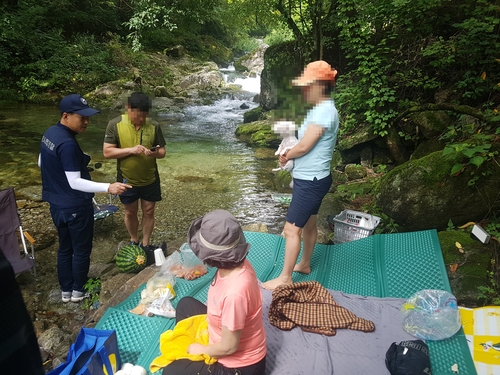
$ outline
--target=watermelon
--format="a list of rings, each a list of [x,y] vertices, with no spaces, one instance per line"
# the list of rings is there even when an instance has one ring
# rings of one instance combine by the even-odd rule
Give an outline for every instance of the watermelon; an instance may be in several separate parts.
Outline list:
[[[131,244],[120,249],[116,257],[116,264],[118,268],[121,272],[128,273],[137,273],[146,267],[146,254],[144,250],[140,247],[136,245]]]

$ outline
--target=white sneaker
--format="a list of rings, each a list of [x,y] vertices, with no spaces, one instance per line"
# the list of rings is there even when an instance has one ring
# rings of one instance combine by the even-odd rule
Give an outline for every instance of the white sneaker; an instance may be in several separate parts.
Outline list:
[[[71,302],[79,302],[89,297],[89,294],[85,292],[82,292],[73,290],[73,291],[71,294],[71,299],[70,297]]]
[[[62,301],[63,303],[67,303],[71,301],[72,293],[73,292],[62,292]]]

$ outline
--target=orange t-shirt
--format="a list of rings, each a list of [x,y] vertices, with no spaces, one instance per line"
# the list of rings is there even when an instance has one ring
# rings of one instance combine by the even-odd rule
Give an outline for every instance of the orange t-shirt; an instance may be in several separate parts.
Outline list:
[[[260,361],[266,354],[266,336],[263,323],[262,308],[262,295],[255,272],[249,261],[245,259],[243,269],[222,279],[217,272],[215,283],[210,286],[208,293],[207,308],[209,339],[211,344],[218,342],[222,339],[222,325],[233,331],[242,330],[239,346],[235,353],[218,359],[221,364],[230,368],[235,368],[252,365]]]

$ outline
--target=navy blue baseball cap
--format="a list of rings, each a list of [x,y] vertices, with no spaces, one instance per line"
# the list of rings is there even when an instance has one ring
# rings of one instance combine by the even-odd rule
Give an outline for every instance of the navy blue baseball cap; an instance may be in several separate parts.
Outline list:
[[[60,103],[60,109],[61,113],[73,113],[78,114],[82,116],[91,116],[95,114],[99,113],[99,111],[95,109],[89,107],[88,103],[85,98],[80,95],[76,94],[70,94],[62,99]]]

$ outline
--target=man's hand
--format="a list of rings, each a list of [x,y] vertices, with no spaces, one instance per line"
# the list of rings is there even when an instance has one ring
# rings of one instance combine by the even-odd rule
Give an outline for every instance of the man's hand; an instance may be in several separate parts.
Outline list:
[[[137,145],[131,148],[130,149],[130,154],[133,155],[138,155],[142,153],[145,153],[147,156],[147,152],[151,152],[147,148],[141,145]]]
[[[128,189],[133,187],[130,185],[118,182],[116,182],[109,185],[108,192],[115,195],[119,195],[126,191]]]
[[[203,354],[205,350],[205,346],[197,343],[192,343],[194,344],[190,344],[188,348],[188,354]]]
[[[159,145],[155,146],[154,146],[150,149],[146,149],[144,153],[145,153],[146,156],[156,156],[160,147]]]

